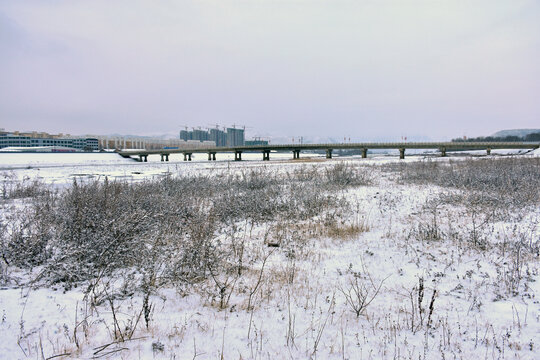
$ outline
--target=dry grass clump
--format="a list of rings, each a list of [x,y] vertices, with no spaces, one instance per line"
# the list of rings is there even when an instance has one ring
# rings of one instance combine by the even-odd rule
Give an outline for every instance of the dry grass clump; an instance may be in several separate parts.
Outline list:
[[[353,223],[349,224],[334,224],[325,228],[325,235],[331,238],[336,239],[349,239],[357,237],[360,233],[368,232],[371,228],[366,224],[360,224]]]

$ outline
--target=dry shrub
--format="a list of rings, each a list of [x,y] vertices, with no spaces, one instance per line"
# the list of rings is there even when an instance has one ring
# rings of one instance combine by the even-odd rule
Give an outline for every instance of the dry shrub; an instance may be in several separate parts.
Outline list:
[[[314,228],[315,235],[351,236],[365,229],[357,225],[347,225],[346,219],[351,215],[351,206],[338,190],[344,187],[366,183],[364,175],[351,165],[339,164],[322,172],[307,167],[291,174],[277,174],[264,169],[251,170],[237,174],[225,173],[214,176],[170,176],[138,183],[103,180],[74,181],[72,185],[56,193],[42,183],[37,189],[24,193],[31,194],[6,222],[9,236],[3,238],[2,252],[9,263],[22,267],[45,265],[38,279],[48,283],[63,283],[66,289],[80,282],[91,281],[120,274],[131,280],[125,282],[135,289],[147,288],[148,278],[152,278],[155,287],[170,283],[181,287],[210,277],[218,279],[233,265],[241,272],[245,242],[234,235],[226,235],[227,241],[219,240],[225,229],[239,229],[238,224],[247,227],[265,223],[288,225],[299,222],[313,222],[324,228]],[[289,229],[282,234],[297,254],[303,251],[304,241]]]
[[[506,207],[510,206],[518,208],[538,204],[540,200],[540,158],[522,157],[510,157],[497,159],[472,159],[460,161],[451,161],[447,163],[432,161],[425,161],[384,165],[383,169],[390,171],[398,170],[400,174],[400,182],[407,183],[432,184],[448,188],[455,188],[471,192],[477,201],[501,207]]]

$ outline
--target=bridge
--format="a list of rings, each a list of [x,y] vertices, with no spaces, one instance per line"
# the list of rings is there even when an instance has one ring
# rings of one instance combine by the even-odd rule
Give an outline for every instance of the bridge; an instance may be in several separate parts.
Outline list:
[[[135,150],[117,151],[122,157],[129,158],[133,156],[137,157],[140,162],[148,162],[148,155],[161,155],[161,161],[169,161],[170,154],[179,153],[184,154],[184,161],[191,161],[193,153],[207,153],[209,161],[216,161],[216,153],[234,153],[236,161],[242,161],[242,153],[248,153],[258,152],[262,153],[262,160],[269,161],[271,151],[284,152],[292,152],[293,159],[299,159],[301,151],[312,150],[326,151],[326,158],[331,159],[334,150],[360,150],[363,158],[366,158],[368,149],[399,149],[400,159],[404,159],[406,149],[434,149],[439,151],[441,156],[446,156],[447,151],[474,150],[485,150],[487,155],[491,155],[491,150],[496,149],[536,149],[540,147],[540,143],[534,142],[406,142],[389,142],[385,143],[343,143],[321,144],[294,144],[272,145],[239,146],[231,147],[207,147],[176,149],[142,150]]]

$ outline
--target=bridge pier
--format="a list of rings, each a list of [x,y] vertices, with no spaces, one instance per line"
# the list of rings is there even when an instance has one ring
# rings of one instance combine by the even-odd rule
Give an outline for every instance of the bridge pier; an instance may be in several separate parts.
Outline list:
[[[165,161],[168,162],[169,160],[169,154],[165,154]]]
[[[139,155],[139,162],[147,162],[148,155],[140,154]]]
[[[293,159],[299,159],[300,157],[300,150],[293,150]]]
[[[242,151],[235,151],[235,161],[240,161],[242,160],[241,155],[242,155]]]
[[[269,161],[270,159],[270,151],[268,150],[263,150],[263,161]]]
[[[445,157],[447,156],[446,152],[446,148],[445,147],[441,147],[440,149],[441,155],[441,157]]]
[[[405,148],[399,148],[400,155],[400,159],[404,159],[405,157]]]
[[[491,148],[487,148],[486,151],[488,156],[491,155]]]
[[[184,153],[184,161],[191,161],[192,159],[192,153]]]
[[[362,158],[367,158],[367,148],[363,148],[362,151]]]
[[[326,152],[326,157],[327,159],[331,159],[332,157],[332,149],[327,149]]]

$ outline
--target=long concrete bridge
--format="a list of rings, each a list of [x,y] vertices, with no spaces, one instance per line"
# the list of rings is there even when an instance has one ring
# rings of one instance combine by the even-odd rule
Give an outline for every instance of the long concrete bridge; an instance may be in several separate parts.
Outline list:
[[[387,143],[344,143],[322,144],[294,144],[272,145],[239,146],[231,147],[209,147],[174,149],[144,150],[139,150],[117,151],[122,156],[128,158],[135,156],[142,162],[147,162],[149,155],[161,155],[161,161],[169,161],[169,154],[180,153],[184,155],[184,161],[191,161],[193,153],[207,153],[209,161],[216,160],[216,153],[234,153],[236,161],[242,161],[242,153],[252,153],[257,152],[262,153],[262,160],[270,160],[270,153],[273,151],[286,152],[292,152],[294,159],[299,159],[301,151],[311,150],[326,151],[326,158],[331,159],[333,151],[342,149],[349,150],[360,150],[363,158],[366,158],[368,149],[398,149],[400,154],[400,159],[404,159],[406,149],[431,149],[438,150],[441,156],[446,156],[447,151],[472,150],[485,150],[489,156],[492,149],[535,149],[540,147],[540,143],[534,142],[407,142],[389,142]]]

